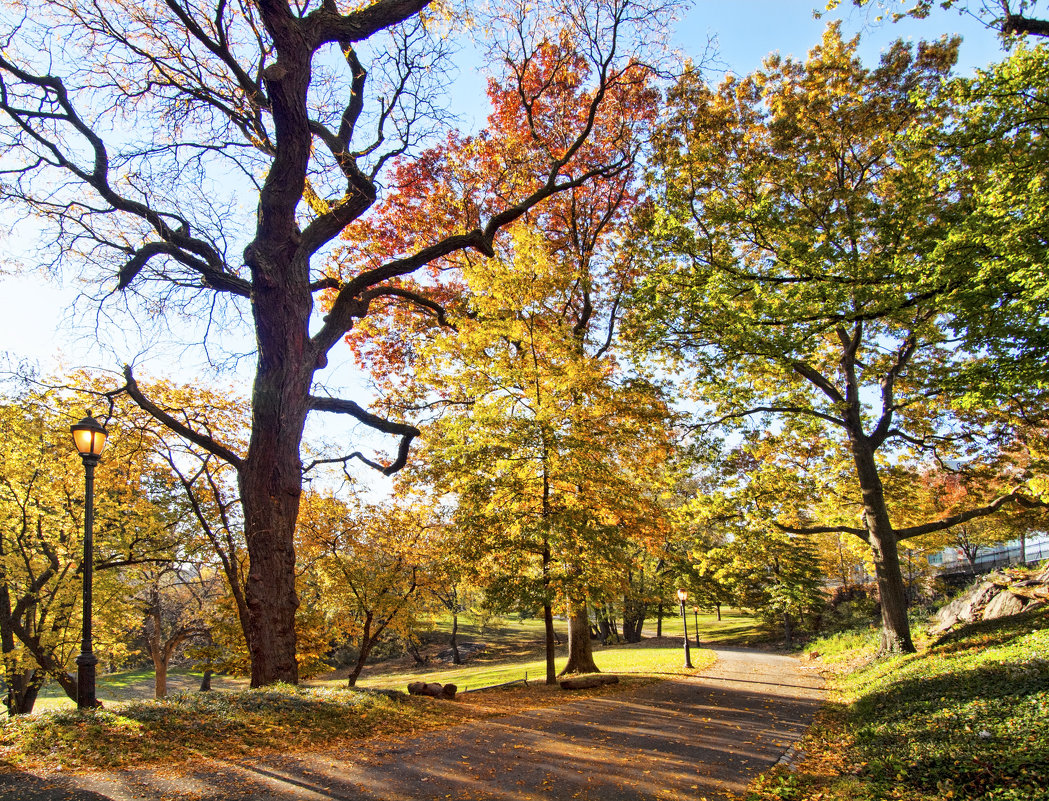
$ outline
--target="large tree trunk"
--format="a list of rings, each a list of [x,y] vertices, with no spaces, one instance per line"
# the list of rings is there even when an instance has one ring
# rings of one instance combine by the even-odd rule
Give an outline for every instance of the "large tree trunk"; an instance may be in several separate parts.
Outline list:
[[[295,614],[299,603],[295,588],[295,560],[294,535],[302,488],[301,462],[299,448],[308,411],[309,393],[313,373],[306,336],[309,304],[308,290],[303,292],[301,316],[292,314],[286,291],[280,299],[255,296],[255,306],[284,304],[279,318],[276,307],[256,314],[260,347],[259,365],[253,392],[253,424],[248,458],[244,461],[239,476],[249,563],[245,594],[249,626],[245,633],[252,664],[251,687],[257,687],[280,681],[297,684]],[[280,322],[264,327],[263,320]]]
[[[311,254],[304,249],[296,214],[304,192],[312,142],[306,113],[313,53],[285,9],[263,5],[259,9],[274,43],[280,68],[264,76],[273,115],[277,149],[261,191],[254,239],[244,250],[244,262],[251,272],[252,288],[251,303],[258,353],[252,396],[251,433],[247,455],[240,466],[239,479],[249,565],[245,596],[249,620],[245,633],[252,664],[251,687],[279,682],[298,683],[295,614],[299,603],[295,587],[294,535],[302,489],[301,443],[308,413],[314,372],[326,361],[323,350],[317,351],[308,334],[313,302],[309,283]]]
[[[568,662],[560,675],[580,673],[595,673],[600,672],[594,661],[591,642],[588,610],[586,600],[573,598],[569,602],[569,649]]]
[[[906,592],[899,560],[896,537],[888,513],[883,490],[872,449],[862,434],[856,435],[850,430],[850,443],[863,500],[865,524],[873,556],[880,597],[882,623],[881,652],[914,652],[907,616]]]

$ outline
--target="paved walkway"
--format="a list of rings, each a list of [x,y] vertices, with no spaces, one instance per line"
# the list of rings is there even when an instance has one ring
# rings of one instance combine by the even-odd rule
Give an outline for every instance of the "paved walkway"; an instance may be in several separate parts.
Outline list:
[[[630,801],[724,799],[729,792],[740,792],[757,774],[777,762],[806,729],[823,696],[819,676],[800,669],[795,658],[749,649],[719,649],[716,665],[695,678],[668,680],[627,693],[465,724],[392,742],[367,742],[337,755],[319,753],[285,756],[256,763],[209,763],[207,769],[184,777],[142,769],[84,776],[43,779],[25,774],[0,775],[0,799],[35,801],[128,801],[132,799],[223,801],[429,801],[437,799],[507,801],[559,800]]]

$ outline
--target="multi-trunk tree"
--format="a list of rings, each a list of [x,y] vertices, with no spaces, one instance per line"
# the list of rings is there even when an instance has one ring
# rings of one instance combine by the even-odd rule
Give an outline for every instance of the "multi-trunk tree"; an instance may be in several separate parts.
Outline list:
[[[528,151],[541,169],[488,195],[481,213],[454,233],[422,228],[405,248],[392,247],[340,274],[325,270],[330,245],[349,224],[367,214],[379,195],[384,168],[394,156],[410,154],[441,127],[444,66],[451,30],[469,18],[464,9],[418,0],[379,0],[361,5],[333,0],[225,2],[107,0],[90,4],[52,2],[26,13],[14,3],[2,16],[4,50],[0,57],[3,200],[38,216],[59,262],[81,272],[114,314],[122,300],[140,327],[165,319],[169,332],[191,321],[202,337],[242,324],[255,343],[248,443],[243,447],[160,408],[139,387],[130,368],[125,369],[128,394],[170,429],[235,469],[250,567],[245,577],[246,632],[254,685],[297,680],[294,530],[303,486],[301,446],[309,414],[336,413],[400,439],[396,457],[385,463],[362,456],[389,474],[402,466],[417,429],[409,422],[382,419],[352,400],[330,396],[319,380],[333,349],[379,298],[402,294],[396,280],[446,255],[467,250],[491,256],[499,232],[555,195],[622,170],[634,157],[635,119],[620,113],[618,98],[636,82],[647,31],[661,31],[663,4],[632,0],[496,5],[480,27],[493,33],[494,77],[516,99],[524,120],[518,153]],[[552,66],[556,81],[546,82],[538,68],[550,44],[573,46],[575,57]],[[558,106],[560,78],[567,76],[580,87],[580,105]],[[315,298],[329,292],[326,315],[315,313]],[[600,132],[608,144],[596,151],[587,145]]]
[[[972,281],[961,258],[948,258],[953,228],[968,212],[967,196],[942,185],[938,163],[912,151],[911,134],[946,125],[948,108],[936,102],[954,61],[954,42],[893,46],[873,70],[861,66],[854,41],[845,43],[834,25],[803,62],[770,56],[763,70],[741,80],[730,78],[714,89],[690,71],[671,92],[669,114],[655,136],[654,210],[648,221],[651,275],[633,301],[641,334],[694,374],[707,422],[747,426],[799,449],[832,454],[837,443],[845,451],[855,513],[851,520],[780,522],[800,534],[836,530],[862,538],[872,551],[881,600],[884,650],[912,650],[897,543],[991,513],[1016,496],[1011,492],[947,518],[904,526],[886,498],[886,461],[936,459],[955,466],[983,456],[1010,436],[1008,425],[988,427],[955,402],[951,382],[976,355],[959,347],[948,324],[954,298]]]

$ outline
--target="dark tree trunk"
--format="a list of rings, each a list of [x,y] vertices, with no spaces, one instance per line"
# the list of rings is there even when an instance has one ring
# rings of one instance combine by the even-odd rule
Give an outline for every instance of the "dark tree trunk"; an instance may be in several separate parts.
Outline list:
[[[545,683],[548,685],[553,685],[557,683],[555,661],[555,637],[553,621],[552,608],[548,602],[543,609],[544,615],[546,670],[546,676]]]
[[[274,122],[277,149],[261,191],[254,240],[245,248],[244,261],[252,277],[251,307],[257,343],[257,360],[252,396],[251,434],[247,453],[238,470],[249,566],[245,589],[248,623],[245,633],[252,664],[251,687],[257,687],[280,681],[298,684],[295,616],[299,601],[296,593],[294,535],[302,489],[301,443],[310,402],[313,373],[325,361],[325,350],[317,351],[308,331],[313,305],[310,283],[310,252],[304,248],[296,215],[305,187],[312,143],[307,114],[312,55],[309,43],[285,9],[262,5],[260,14],[273,39],[280,68],[264,76]]]
[[[664,612],[663,606],[663,602],[661,600],[657,605],[657,630],[656,634],[657,638],[662,636],[662,628]]]
[[[597,639],[606,644],[613,642],[613,633],[611,623],[608,617],[606,608],[596,609],[597,625]],[[571,642],[571,633],[570,635],[570,644]]]
[[[307,413],[308,393],[312,370],[303,367],[305,342],[297,342],[300,364],[286,363],[265,371],[266,347],[262,341],[277,334],[260,330],[261,362],[254,389],[254,422],[249,455],[240,472],[241,498],[245,516],[245,535],[249,559],[249,571],[244,590],[249,622],[245,634],[252,664],[251,687],[258,687],[280,681],[295,684],[299,681],[296,648],[295,615],[299,603],[295,588],[295,559],[294,536],[302,485],[299,447]],[[304,317],[301,333],[305,334]]]
[[[585,599],[569,599],[569,649],[568,662],[560,675],[580,673],[595,673],[599,671],[594,661],[590,636],[589,616]]]
[[[555,660],[555,637],[551,601],[551,588],[550,565],[552,560],[549,535],[549,524],[551,512],[550,503],[550,486],[547,468],[548,453],[544,440],[542,459],[542,517],[543,521],[542,562],[542,588],[544,603],[544,615],[546,674],[545,684],[554,686],[557,682]]]
[[[155,698],[160,699],[165,698],[167,694],[167,680],[168,660],[162,656],[154,656],[153,659],[155,671]]]
[[[200,692],[208,692],[212,690],[212,681],[213,671],[207,668],[204,672],[199,689]]]
[[[450,641],[450,645],[452,650],[452,660],[454,665],[461,665],[462,663],[460,654],[457,643],[457,627],[458,623],[457,612],[453,611],[453,624]]]
[[[793,642],[792,635],[792,617],[790,612],[784,612],[784,625],[785,647],[789,648],[792,647]]]
[[[623,638],[628,643],[637,643],[641,641],[641,634],[647,611],[647,604],[625,596],[623,600]]]
[[[4,701],[9,716],[32,713],[39,691],[42,687],[47,675],[37,667],[32,670],[15,671],[11,670],[5,671],[5,682],[7,691]]]
[[[881,604],[882,628],[880,652],[914,652],[907,616],[907,604],[905,587],[899,560],[896,536],[890,520],[873,452],[865,436],[850,429],[850,446],[856,467],[864,506],[863,516],[874,560]]]
[[[357,659],[348,676],[348,681],[347,686],[351,688],[355,686],[356,682],[360,675],[376,639],[378,635],[372,635],[372,615],[369,613],[366,615]]]
[[[716,606],[717,620],[720,621],[722,620],[721,608],[721,604],[717,602]]]

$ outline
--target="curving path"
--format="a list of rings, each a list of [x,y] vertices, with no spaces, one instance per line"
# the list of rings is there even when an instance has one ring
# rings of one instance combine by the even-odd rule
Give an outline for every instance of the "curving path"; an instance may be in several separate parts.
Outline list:
[[[301,754],[250,764],[213,764],[205,771],[178,777],[144,769],[47,780],[25,774],[0,775],[0,798],[30,801],[127,801],[146,798],[179,801],[326,801],[428,801],[436,799],[511,801],[590,799],[594,801],[715,800],[742,790],[756,775],[781,759],[807,728],[824,695],[816,673],[800,670],[797,658],[750,649],[717,648],[718,663],[700,675],[648,685],[632,692],[465,724],[390,743],[365,743],[352,752]]]

